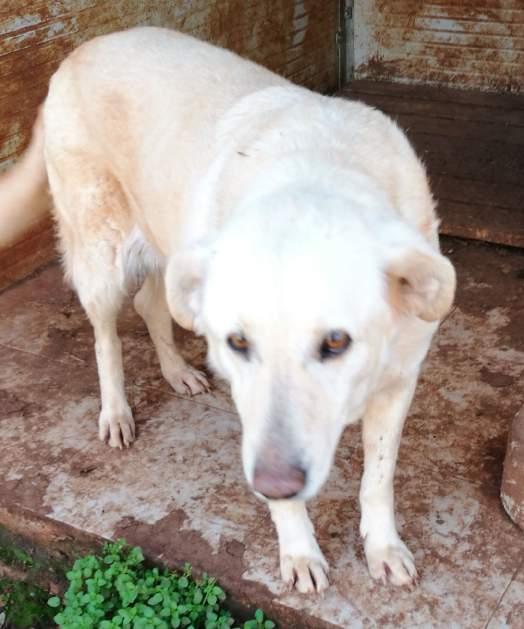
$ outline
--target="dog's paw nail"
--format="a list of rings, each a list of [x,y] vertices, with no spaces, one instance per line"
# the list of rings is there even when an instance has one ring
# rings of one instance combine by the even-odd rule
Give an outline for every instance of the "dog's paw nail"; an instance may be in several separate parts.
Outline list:
[[[99,421],[99,438],[113,448],[117,448],[121,450],[125,447],[129,446],[133,440],[135,432],[134,427],[134,420],[130,410],[125,408],[119,412],[110,412],[102,410]]]
[[[323,557],[284,556],[281,561],[281,571],[284,582],[292,588],[303,594],[320,593],[324,591],[330,585],[327,577],[328,567]]]
[[[207,379],[203,373],[196,370],[186,365],[183,369],[179,368],[174,369],[170,372],[164,371],[164,376],[175,392],[179,394],[179,395],[192,396],[209,391],[209,385]]]
[[[412,586],[416,580],[417,575],[412,554],[402,541],[399,539],[397,543],[381,547],[373,547],[366,543],[366,555],[371,576],[375,579],[380,581],[385,585],[389,583],[398,586]]]

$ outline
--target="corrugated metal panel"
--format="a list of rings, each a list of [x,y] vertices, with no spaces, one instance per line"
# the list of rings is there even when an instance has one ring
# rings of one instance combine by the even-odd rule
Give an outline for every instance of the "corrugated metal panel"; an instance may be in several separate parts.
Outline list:
[[[356,0],[354,13],[355,55],[355,77],[450,85],[457,87],[516,92],[524,92],[524,1],[518,0]]]
[[[337,0],[51,0],[3,0],[0,4],[0,170],[8,166],[25,144],[38,105],[45,95],[49,78],[65,55],[77,45],[93,36],[141,24],[146,24],[176,28],[235,50],[306,86],[323,91],[334,89],[337,81],[335,35],[337,27]]]

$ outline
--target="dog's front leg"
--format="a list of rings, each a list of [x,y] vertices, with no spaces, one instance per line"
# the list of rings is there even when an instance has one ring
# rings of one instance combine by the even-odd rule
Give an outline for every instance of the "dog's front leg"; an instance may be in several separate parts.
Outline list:
[[[328,566],[315,538],[313,526],[307,513],[305,501],[288,500],[270,500],[269,505],[271,516],[276,526],[279,542],[281,575],[285,583],[303,593],[321,592],[327,588],[329,584],[327,576]]]
[[[393,482],[398,449],[404,421],[412,399],[416,384],[415,379],[404,386],[377,395],[370,401],[363,418],[364,472],[362,479],[360,493],[361,515],[360,533],[364,541],[365,552],[369,570],[373,578],[399,585],[411,584],[415,582],[417,575],[412,554],[398,535],[395,524]]]

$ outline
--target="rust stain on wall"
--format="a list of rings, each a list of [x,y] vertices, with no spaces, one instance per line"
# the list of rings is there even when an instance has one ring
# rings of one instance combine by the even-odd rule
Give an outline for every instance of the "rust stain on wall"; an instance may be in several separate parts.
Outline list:
[[[355,18],[356,56],[355,77],[450,85],[458,87],[521,93],[524,89],[524,6],[520,0],[429,0],[418,1],[410,0],[356,2]]]
[[[177,29],[228,48],[312,89],[325,92],[333,90],[337,84],[335,33],[337,29],[338,0],[3,0],[0,6],[0,171],[10,166],[26,146],[38,106],[45,97],[49,79],[64,57],[79,44],[95,36],[139,25],[163,26]],[[48,220],[37,233],[30,234],[23,242],[0,253],[3,271],[0,285],[23,276],[31,269],[51,258],[54,250],[51,225]]]
[[[0,8],[0,170],[8,166],[19,154],[26,143],[37,106],[45,96],[49,79],[61,61],[74,47],[94,36],[113,31],[145,24],[175,28],[229,48],[264,65],[277,72],[311,88],[326,91],[336,88],[336,64],[335,35],[337,19],[337,0],[33,0],[4,0]]]

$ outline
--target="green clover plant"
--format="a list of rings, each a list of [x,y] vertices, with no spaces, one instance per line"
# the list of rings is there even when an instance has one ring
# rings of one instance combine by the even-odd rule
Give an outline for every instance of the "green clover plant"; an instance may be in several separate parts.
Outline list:
[[[67,575],[69,587],[62,600],[56,596],[49,599],[48,605],[58,610],[54,620],[61,629],[115,629],[119,628],[142,629],[231,629],[241,629],[229,612],[223,605],[226,595],[213,579],[205,575],[199,580],[192,579],[191,568],[187,563],[182,573],[145,567],[141,549],[137,547],[131,548],[122,540],[104,545],[102,556],[90,555],[78,559]],[[243,629],[272,629],[276,624],[266,619],[262,611],[257,609],[253,618],[243,624]]]

